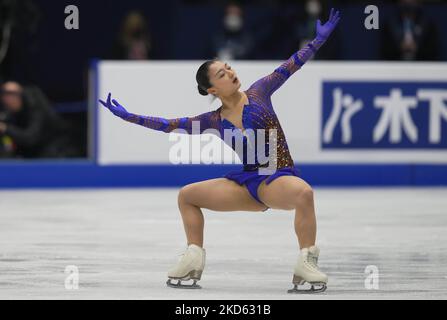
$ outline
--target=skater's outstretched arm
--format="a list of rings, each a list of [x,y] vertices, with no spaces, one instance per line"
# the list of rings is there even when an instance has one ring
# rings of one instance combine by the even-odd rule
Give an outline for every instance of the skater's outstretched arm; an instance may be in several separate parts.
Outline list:
[[[126,121],[159,131],[162,131],[168,133],[176,129],[184,129],[189,134],[201,134],[204,130],[215,127],[212,120],[214,113],[213,111],[205,113],[192,117],[186,117],[171,119],[167,119],[159,117],[145,116],[134,114],[129,112],[120,104],[115,99],[111,99],[111,94],[109,93],[107,101],[99,100],[100,103],[108,109],[115,115]],[[193,122],[196,121],[196,126],[199,130],[193,132]]]
[[[324,24],[322,25],[320,20],[317,20],[316,25],[316,37],[309,43],[301,49],[293,54],[293,55],[270,74],[260,79],[253,84],[250,89],[255,89],[269,96],[273,94],[288,78],[305,64],[317,51],[325,42],[338,23],[341,17],[339,11],[336,11],[332,8],[330,12],[329,20]]]

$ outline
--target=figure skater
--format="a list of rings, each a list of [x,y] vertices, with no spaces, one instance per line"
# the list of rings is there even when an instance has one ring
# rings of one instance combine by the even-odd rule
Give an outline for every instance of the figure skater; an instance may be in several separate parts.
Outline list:
[[[215,129],[223,140],[224,129],[242,133],[245,147],[249,139],[244,132],[249,129],[270,131],[274,129],[276,133],[276,157],[272,160],[277,168],[271,175],[260,174],[260,170],[265,167],[266,163],[248,163],[246,155],[242,153],[243,170],[230,172],[219,178],[193,183],[182,187],[178,195],[178,205],[182,218],[187,240],[187,248],[177,263],[168,273],[168,286],[179,288],[200,288],[196,281],[200,280],[205,266],[205,250],[203,246],[204,219],[201,208],[217,211],[265,211],[270,208],[295,211],[294,227],[297,235],[300,251],[297,263],[294,269],[293,281],[294,287],[288,293],[311,292],[309,293],[325,291],[328,279],[327,275],[319,270],[318,263],[319,249],[316,245],[316,223],[313,190],[309,184],[299,177],[292,158],[282,129],[271,102],[271,96],[289,77],[303,66],[309,59],[325,42],[340,20],[340,13],[331,9],[329,19],[324,25],[318,20],[316,24],[316,37],[271,73],[255,82],[245,91],[240,91],[241,84],[235,72],[228,64],[218,60],[207,61],[200,66],[196,75],[200,95],[212,94],[223,103],[218,109],[195,116],[172,119],[137,115],[129,112],[108,94],[107,101],[99,101],[115,115],[127,121],[167,133],[177,129],[182,129],[189,134],[201,134],[207,129]],[[310,284],[311,288],[305,290],[297,285]],[[182,281],[194,280],[192,285],[182,284]],[[193,122],[201,129],[196,132],[193,128]],[[229,145],[235,150],[234,140]],[[170,280],[177,280],[176,285]]]

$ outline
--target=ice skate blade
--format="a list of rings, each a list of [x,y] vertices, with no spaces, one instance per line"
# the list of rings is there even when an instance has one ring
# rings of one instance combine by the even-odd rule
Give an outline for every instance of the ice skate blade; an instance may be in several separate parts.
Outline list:
[[[202,271],[198,270],[193,270],[184,276],[178,277],[169,276],[168,274],[168,278],[174,280],[180,280],[184,281],[193,280],[197,280],[197,281],[201,279]]]
[[[294,284],[294,288],[287,291],[287,293],[294,294],[309,294],[320,293],[324,292],[327,288],[327,285],[324,283],[308,283],[312,286],[311,287],[310,289],[298,289],[298,285],[296,284]],[[321,288],[315,288],[315,286],[321,286]]]
[[[199,289],[203,288],[201,286],[197,284],[197,280],[193,280],[193,284],[189,284],[187,285],[180,283],[183,281],[181,280],[168,279],[166,283],[168,287],[179,289]],[[173,280],[178,282],[176,284],[172,283]]]

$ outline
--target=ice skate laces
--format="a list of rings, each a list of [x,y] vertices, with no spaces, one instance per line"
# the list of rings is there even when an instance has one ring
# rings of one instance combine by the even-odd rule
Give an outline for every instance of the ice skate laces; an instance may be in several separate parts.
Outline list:
[[[318,257],[311,254],[308,255],[308,260],[311,265],[315,268],[318,269]]]
[[[304,258],[305,263],[313,269],[318,271],[319,270],[317,264],[317,258],[312,255],[308,253]]]

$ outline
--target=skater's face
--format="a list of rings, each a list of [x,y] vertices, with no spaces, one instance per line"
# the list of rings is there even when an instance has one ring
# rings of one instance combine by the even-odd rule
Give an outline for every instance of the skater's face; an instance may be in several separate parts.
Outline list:
[[[1,89],[1,103],[5,109],[11,112],[19,112],[22,107],[22,87],[18,83],[14,82],[6,82]]]
[[[210,65],[208,73],[209,79],[212,87],[208,89],[208,93],[213,94],[219,97],[224,97],[232,95],[236,91],[242,86],[239,80],[235,71],[231,67],[228,63],[217,60],[212,64]]]

